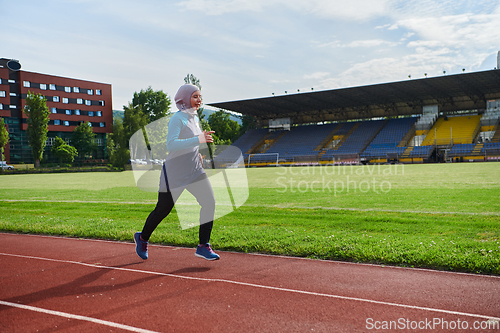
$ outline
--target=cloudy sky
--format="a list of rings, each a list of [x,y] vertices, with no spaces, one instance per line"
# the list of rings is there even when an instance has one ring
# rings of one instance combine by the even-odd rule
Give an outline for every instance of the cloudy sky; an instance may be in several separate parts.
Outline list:
[[[500,2],[496,0],[215,0],[20,0],[14,1],[0,0],[2,31],[0,35],[0,57],[19,59],[23,70],[108,83],[113,85],[113,109],[120,109],[132,99],[133,93],[149,86],[173,96],[187,74],[191,73],[200,79],[205,103],[228,101],[294,93],[332,89],[406,80],[410,74],[412,79],[448,74],[492,69],[497,66],[497,53],[500,49]]]

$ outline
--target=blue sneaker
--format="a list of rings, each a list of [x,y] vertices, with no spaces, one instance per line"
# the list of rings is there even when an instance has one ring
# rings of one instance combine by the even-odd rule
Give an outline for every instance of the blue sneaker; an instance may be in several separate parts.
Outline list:
[[[141,232],[136,232],[134,235],[134,240],[136,244],[136,252],[140,258],[144,259],[144,260],[148,259],[148,242],[140,239]]]
[[[211,248],[210,244],[208,243],[201,245],[203,244],[198,245],[197,249],[195,253],[195,256],[206,259],[207,260],[216,260],[220,259],[220,256],[215,253]]]

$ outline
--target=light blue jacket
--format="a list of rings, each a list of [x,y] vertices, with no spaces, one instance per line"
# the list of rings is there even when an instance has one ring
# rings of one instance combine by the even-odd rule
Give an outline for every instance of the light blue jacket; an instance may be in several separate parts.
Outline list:
[[[160,191],[167,191],[167,185],[164,180],[166,174],[168,181],[168,190],[183,189],[201,175],[205,173],[205,171],[199,157],[199,142],[198,135],[203,133],[201,128],[199,119],[197,115],[191,115],[186,112],[178,111],[171,118],[168,126],[167,141],[167,147],[168,153],[162,174],[160,185]]]

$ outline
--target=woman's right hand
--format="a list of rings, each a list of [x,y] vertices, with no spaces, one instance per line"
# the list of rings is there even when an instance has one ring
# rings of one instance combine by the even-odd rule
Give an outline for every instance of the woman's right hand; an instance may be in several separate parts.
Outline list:
[[[198,137],[200,144],[203,143],[213,143],[213,137],[210,135],[216,132],[214,131],[204,131],[203,133],[198,136]]]

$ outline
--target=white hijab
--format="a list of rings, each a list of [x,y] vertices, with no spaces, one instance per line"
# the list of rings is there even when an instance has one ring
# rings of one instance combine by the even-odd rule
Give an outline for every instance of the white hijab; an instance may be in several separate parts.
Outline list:
[[[190,84],[185,84],[180,87],[177,92],[174,98],[177,108],[181,111],[193,116],[197,114],[197,110],[191,106],[191,97],[194,92],[199,91],[199,89],[197,86]]]

